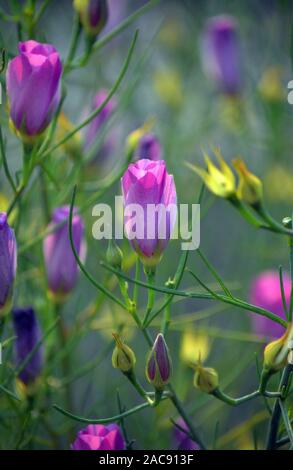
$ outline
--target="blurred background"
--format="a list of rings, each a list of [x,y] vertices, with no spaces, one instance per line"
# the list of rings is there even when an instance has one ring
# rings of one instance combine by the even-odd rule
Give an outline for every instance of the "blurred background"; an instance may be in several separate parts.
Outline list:
[[[293,79],[290,52],[293,1],[262,0],[241,2],[192,0],[163,0],[90,58],[89,65],[68,74],[65,81],[67,92],[64,107],[67,125],[79,123],[91,107],[93,98],[101,88],[111,88],[123,63],[135,29],[139,28],[138,44],[128,73],[115,96],[118,105],[97,138],[98,158],[77,165],[72,148],[64,148],[49,156],[50,167],[58,182],[58,189],[48,180],[49,209],[69,203],[74,183],[78,183],[78,204],[83,204],[122,157],[127,134],[154,117],[153,131],[160,140],[168,171],[174,175],[179,202],[196,203],[201,184],[200,179],[185,166],[186,161],[203,166],[202,148],[209,152],[212,146],[219,146],[227,162],[241,155],[251,170],[263,180],[267,206],[278,221],[291,214],[293,198],[292,131],[292,106],[288,102],[288,82]],[[254,332],[250,313],[211,301],[175,299],[171,306],[172,321],[167,340],[174,364],[173,383],[195,425],[209,444],[221,449],[251,449],[263,446],[269,417],[268,409],[261,398],[234,409],[196,390],[192,385],[194,371],[188,365],[197,359],[199,350],[204,363],[218,370],[223,389],[234,397],[249,393],[258,385],[257,362],[261,363],[263,346],[269,339]],[[44,388],[33,443],[35,448],[68,448],[67,431],[75,432],[82,426],[65,418],[52,409],[52,403],[63,405],[63,385],[70,382],[74,413],[87,417],[108,417],[117,413],[117,388],[123,405],[129,408],[141,401],[120,372],[111,368],[111,355],[113,347],[112,331],[120,330],[137,355],[137,373],[145,385],[144,369],[147,347],[128,314],[97,293],[82,274],[78,285],[64,305],[62,315],[71,334],[67,351],[71,364],[69,377],[62,377],[60,370],[60,352],[54,350],[54,333],[46,339],[47,361],[43,376]],[[278,269],[279,265],[288,271],[288,249],[286,240],[279,236],[250,227],[225,200],[216,198],[206,190],[202,204],[201,249],[216,268],[235,295],[248,301],[251,282],[261,271]],[[52,308],[45,281],[40,242],[30,248],[27,244],[43,231],[47,223],[40,210],[41,195],[37,178],[32,183],[23,201],[21,214],[15,214],[20,252],[15,305],[34,305],[44,330],[52,324]],[[204,72],[201,57],[201,38],[209,18],[224,14],[232,15],[237,25],[241,72],[241,86],[236,95],[226,95]],[[171,418],[178,418],[171,404],[165,401],[156,410],[148,409],[128,418],[125,424],[136,449],[173,449]],[[64,58],[67,54],[73,19],[72,2],[51,0],[37,28],[37,40],[52,43]],[[107,242],[94,240],[91,233],[94,220],[90,209],[84,214],[88,248],[87,267],[94,276],[116,289],[115,282],[98,264],[104,259]],[[9,164],[14,173],[21,169],[21,147],[16,137],[9,131],[7,105],[3,91],[1,122],[6,139]],[[146,1],[109,0],[110,17],[103,36]],[[158,268],[157,282],[160,286],[175,272],[181,252],[179,242],[171,241]],[[15,411],[2,400],[8,416],[0,425],[0,448],[13,448],[16,440]],[[1,19],[1,43],[12,55],[17,53],[17,29]],[[191,252],[188,265],[209,287],[217,287],[196,252]],[[124,268],[133,277],[134,255],[126,239],[120,246],[124,253]],[[4,208],[12,193],[0,168],[0,208]],[[200,291],[193,278],[186,273],[180,287]],[[103,200],[112,204],[121,187],[117,184],[104,195]],[[139,289],[140,309],[145,309],[146,291]],[[0,5],[7,12],[15,2],[1,0]],[[154,335],[159,328],[160,323],[155,321],[151,328]],[[105,144],[111,135],[111,149],[107,152]],[[59,132],[63,132],[65,122],[59,122]]]

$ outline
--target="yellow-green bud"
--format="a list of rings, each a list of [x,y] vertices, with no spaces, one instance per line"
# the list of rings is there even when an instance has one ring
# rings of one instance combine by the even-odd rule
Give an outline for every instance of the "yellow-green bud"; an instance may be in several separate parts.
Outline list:
[[[233,164],[238,174],[239,178],[239,182],[237,190],[237,195],[238,199],[248,204],[253,205],[258,204],[263,198],[263,185],[261,180],[255,175],[248,170],[245,164],[240,158],[233,160]]]
[[[286,366],[289,351],[288,348],[288,343],[291,338],[292,340],[293,330],[292,325],[290,325],[282,337],[270,343],[265,347],[264,354],[264,369],[273,373],[277,372]]]
[[[112,333],[116,343],[112,356],[112,363],[113,367],[119,369],[124,373],[130,372],[134,367],[136,362],[136,358],[134,353],[130,347],[123,343],[119,335]]]
[[[206,368],[201,365],[201,363],[200,362],[196,368],[196,370],[194,378],[194,386],[203,392],[209,394],[213,392],[218,388],[219,382],[218,374],[215,369],[211,368]]]

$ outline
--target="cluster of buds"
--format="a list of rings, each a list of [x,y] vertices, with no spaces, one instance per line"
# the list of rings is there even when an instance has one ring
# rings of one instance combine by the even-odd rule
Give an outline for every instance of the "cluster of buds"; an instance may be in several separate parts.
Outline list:
[[[244,161],[239,158],[233,160],[232,163],[238,175],[239,180],[237,186],[235,176],[231,168],[225,161],[219,149],[215,147],[214,152],[219,164],[219,168],[214,164],[206,153],[204,153],[207,169],[205,170],[195,165],[187,163],[187,166],[198,174],[202,179],[209,190],[214,194],[219,197],[225,198],[235,202],[237,200],[245,203],[255,208],[261,203],[263,196],[263,184],[259,178],[248,170]]]
[[[151,350],[148,356],[146,366],[146,376],[148,380],[154,387],[157,391],[162,392],[165,386],[169,383],[172,373],[172,363],[168,348],[163,335],[162,334],[158,334]],[[132,379],[134,376],[134,367],[136,362],[136,358],[132,349],[123,342],[118,334],[113,334],[116,344],[112,356],[112,364],[114,368],[119,369],[126,375]]]

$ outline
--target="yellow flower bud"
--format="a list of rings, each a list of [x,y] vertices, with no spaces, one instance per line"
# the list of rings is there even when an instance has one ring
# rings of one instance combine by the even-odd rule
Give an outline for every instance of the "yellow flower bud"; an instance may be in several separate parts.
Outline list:
[[[261,201],[263,197],[263,185],[261,180],[256,176],[248,170],[243,160],[239,159],[233,160],[233,164],[238,174],[239,178],[239,182],[237,190],[237,195],[238,199],[251,205],[255,205]]]
[[[203,392],[209,394],[213,392],[218,388],[219,382],[218,374],[215,369],[211,368],[207,368],[203,367],[200,361],[196,368],[194,379],[194,386]]]
[[[136,362],[136,358],[134,353],[130,347],[123,343],[119,335],[112,333],[116,343],[112,356],[112,364],[114,368],[120,369],[123,373],[130,372],[134,367]]]
[[[289,350],[288,349],[288,342],[292,339],[293,335],[293,328],[291,324],[287,329],[284,335],[280,338],[270,343],[265,347],[264,354],[264,368],[269,371],[273,373],[278,371],[285,367],[287,363]]]

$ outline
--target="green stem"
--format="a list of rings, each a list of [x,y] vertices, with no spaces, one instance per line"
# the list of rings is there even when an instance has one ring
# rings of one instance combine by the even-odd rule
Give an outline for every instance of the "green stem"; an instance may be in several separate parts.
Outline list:
[[[217,389],[212,392],[212,395],[219,399],[220,400],[232,406],[237,406],[248,401],[260,396],[260,391],[258,390],[244,396],[237,398],[233,398],[223,392],[219,389]]]
[[[149,317],[153,309],[155,299],[154,290],[150,288],[149,290],[148,288],[148,300],[147,307],[144,319],[143,320],[143,327],[147,324]],[[145,270],[146,275],[149,286],[153,286],[155,282],[155,272],[154,268],[149,270]]]
[[[171,396],[170,398],[174,406],[188,427],[190,432],[190,434],[194,442],[198,443],[201,449],[205,451],[205,446],[193,425],[193,424],[188,416],[185,411],[176,393],[171,385],[167,386],[171,392]]]
[[[272,416],[270,422],[267,441],[267,450],[274,450],[277,439],[279,426],[279,422],[281,414],[281,409],[279,399],[277,399],[274,405]],[[284,368],[279,386],[279,392],[281,393],[286,390],[288,385],[293,368],[293,367],[290,363]],[[285,400],[284,396],[281,400]]]
[[[74,17],[72,34],[71,41],[67,58],[64,67],[64,74],[66,74],[70,69],[71,63],[73,60],[77,49],[80,36],[82,28],[81,29],[81,24],[79,19],[79,15],[77,12]]]

